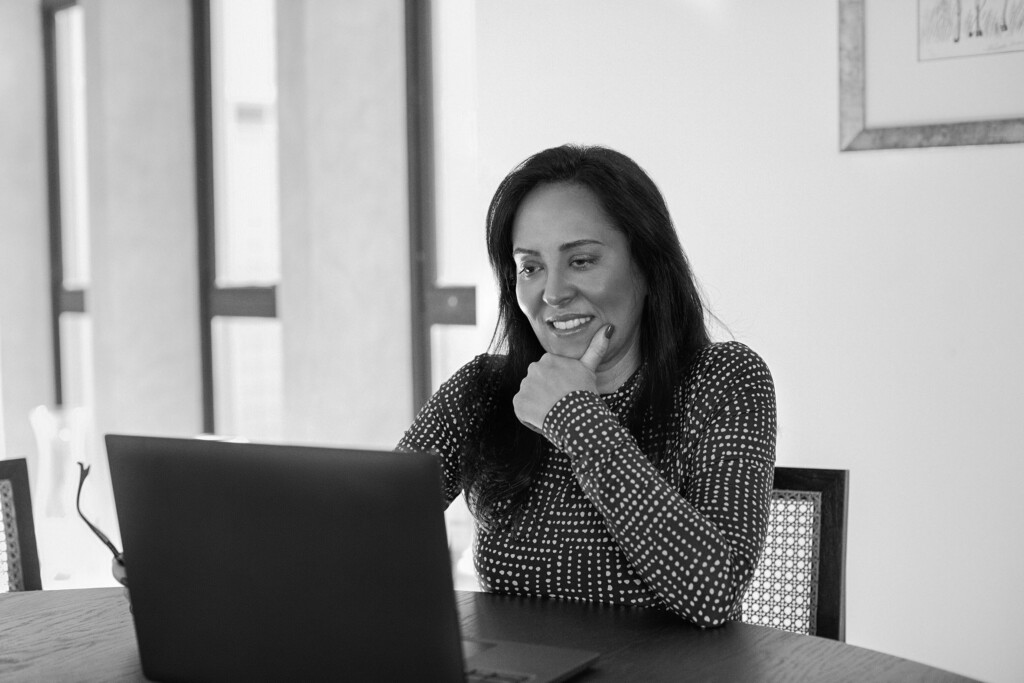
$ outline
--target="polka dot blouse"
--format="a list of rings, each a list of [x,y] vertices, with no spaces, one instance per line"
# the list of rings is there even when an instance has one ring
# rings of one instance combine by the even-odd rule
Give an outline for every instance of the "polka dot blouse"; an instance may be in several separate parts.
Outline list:
[[[544,459],[534,474],[519,529],[477,530],[473,555],[482,587],[493,592],[554,597],[665,608],[698,625],[712,627],[736,617],[742,595],[753,574],[764,541],[775,456],[776,428],[775,396],[772,378],[761,358],[738,341],[710,345],[699,352],[684,381],[677,387],[671,418],[653,427],[648,443],[669,443],[668,453],[656,468],[646,457],[623,422],[638,383],[636,374],[612,394],[600,395],[578,390],[562,398],[549,412],[542,428],[550,443]],[[471,390],[477,365],[489,359],[481,355],[459,370],[428,402],[397,448],[436,453],[441,457],[446,499],[450,502],[461,492],[459,455],[461,443],[476,429],[486,428],[460,408],[462,393]]]

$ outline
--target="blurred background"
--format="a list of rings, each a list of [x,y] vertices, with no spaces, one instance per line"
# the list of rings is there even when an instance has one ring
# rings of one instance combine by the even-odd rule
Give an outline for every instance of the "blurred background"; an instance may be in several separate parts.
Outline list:
[[[81,506],[120,545],[102,442],[103,433],[128,432],[393,448],[432,389],[489,344],[495,321],[495,292],[482,241],[486,206],[501,177],[529,154],[565,142],[609,145],[635,158],[660,185],[723,338],[738,338],[762,354],[775,376],[779,410],[778,464],[851,470],[847,566],[847,641],[993,682],[1024,680],[1024,654],[1017,645],[1024,587],[1015,574],[1024,561],[1024,499],[1016,490],[1023,477],[1024,339],[1024,145],[998,145],[839,152],[839,9],[849,0],[651,0],[639,3],[622,0],[209,0],[0,0],[0,458],[28,458],[45,588],[112,585],[108,553],[73,513],[78,460],[93,465]],[[901,104],[902,64],[915,62],[916,43],[889,38],[913,34],[918,3],[866,1],[869,125],[889,126],[1024,116],[1024,51],[987,57],[1005,77],[964,92],[944,87],[930,69]],[[447,512],[457,587],[473,588],[468,516],[460,500]]]

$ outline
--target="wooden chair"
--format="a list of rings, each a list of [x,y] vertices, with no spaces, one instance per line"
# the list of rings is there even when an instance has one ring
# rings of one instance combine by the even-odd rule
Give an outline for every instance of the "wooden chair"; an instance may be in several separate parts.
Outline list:
[[[28,478],[26,459],[0,460],[0,592],[34,590],[42,589]]]
[[[848,470],[815,469],[775,467],[770,519],[764,550],[754,577],[743,599],[741,617],[744,622],[845,641],[845,564]]]

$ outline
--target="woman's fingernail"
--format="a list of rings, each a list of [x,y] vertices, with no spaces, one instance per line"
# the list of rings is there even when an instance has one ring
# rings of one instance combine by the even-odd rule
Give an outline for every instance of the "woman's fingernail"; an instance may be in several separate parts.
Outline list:
[[[608,325],[605,329],[605,334],[606,338],[610,339],[614,333],[615,329],[614,325]]]

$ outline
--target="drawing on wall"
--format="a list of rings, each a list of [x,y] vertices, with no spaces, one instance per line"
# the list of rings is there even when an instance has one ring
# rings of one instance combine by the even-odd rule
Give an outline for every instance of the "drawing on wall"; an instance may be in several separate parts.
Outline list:
[[[1024,51],[1024,0],[918,0],[919,56],[920,61],[1017,51]]]

